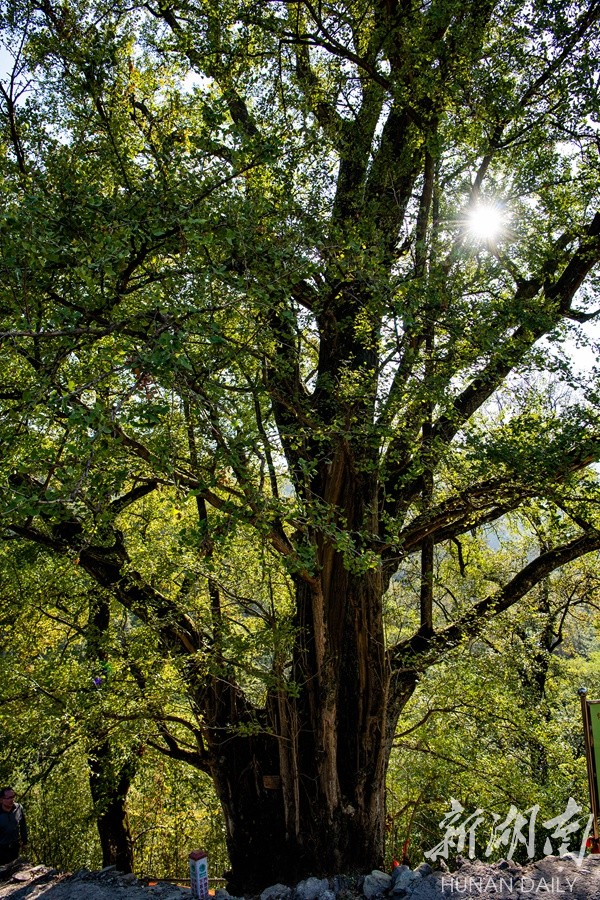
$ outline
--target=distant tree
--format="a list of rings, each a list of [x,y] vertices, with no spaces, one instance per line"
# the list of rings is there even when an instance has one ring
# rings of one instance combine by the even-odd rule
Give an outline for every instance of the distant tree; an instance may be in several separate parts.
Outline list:
[[[119,728],[119,704],[123,707],[120,718],[128,720],[128,710],[112,690],[109,699],[104,697],[112,669],[110,658],[118,641],[110,627],[110,593],[83,581],[65,560],[48,560],[40,548],[21,548],[9,555],[4,545],[0,561],[0,580],[3,585],[0,618],[5,635],[11,634],[0,659],[0,703],[3,711],[0,722],[4,735],[3,758],[4,782],[18,778],[30,789],[39,784],[43,792],[52,781],[56,769],[69,770],[73,758],[86,761],[94,815],[90,815],[90,802],[79,802],[81,820],[96,819],[103,865],[116,865],[121,871],[132,872],[133,856],[126,811],[126,797],[136,769],[140,739],[130,728]],[[113,717],[106,719],[106,706],[112,704]],[[64,864],[64,859],[49,859],[53,864]],[[86,767],[81,764],[75,768],[85,772]]]
[[[94,804],[102,854],[103,866],[115,866],[122,872],[129,873],[133,871],[133,848],[127,813],[127,796],[136,771],[136,747],[129,747],[126,753],[117,754],[110,735],[110,724],[98,717],[88,729],[88,760],[90,789]],[[90,667],[90,690],[102,691],[104,682],[110,677],[109,631],[110,623],[110,598],[104,590],[89,593],[89,613],[85,632],[86,654]]]
[[[2,4],[3,32],[16,60],[1,90],[0,272],[3,532],[69,558],[127,609],[131,624],[150,630],[188,693],[188,716],[162,726],[162,749],[210,773],[224,811],[234,887],[248,890],[312,873],[371,868],[382,861],[386,771],[399,714],[415,690],[420,675],[560,567],[600,547],[597,510],[598,394],[594,379],[578,385],[558,347],[571,326],[593,318],[600,245],[597,64],[600,2],[365,2],[287,3],[169,0],[139,4],[11,0]],[[533,498],[545,499],[559,519],[552,544],[448,620],[435,607],[434,548],[495,523]],[[408,556],[419,557],[419,604],[412,632],[387,639],[383,613],[386,591]],[[569,406],[546,408],[522,376],[541,369],[570,382],[575,392]]]
[[[168,661],[155,657],[150,632],[132,626],[114,601],[106,608],[110,594],[82,575],[69,560],[19,540],[0,546],[0,625],[4,638],[0,656],[0,727],[3,736],[0,758],[1,783],[14,782],[29,815],[31,859],[69,870],[115,865],[122,871],[132,867],[132,849],[136,872],[160,877],[183,876],[190,847],[206,846],[211,856],[211,869],[222,864],[224,845],[218,802],[205,775],[161,754],[153,719],[176,714],[185,704],[176,705]],[[153,681],[140,690],[140,657]]]
[[[600,586],[597,560],[589,556],[562,568],[538,584],[521,604],[502,613],[484,631],[444,657],[444,661],[423,674],[417,695],[400,717],[388,774],[388,854],[397,854],[408,837],[413,860],[440,842],[443,832],[438,825],[449,809],[449,797],[455,797],[465,808],[465,818],[479,808],[481,821],[476,831],[476,856],[498,859],[507,852],[504,845],[493,850],[488,846],[496,814],[503,820],[511,804],[524,813],[538,806],[535,855],[544,857],[547,834],[541,824],[564,810],[571,796],[581,805],[580,830],[571,836],[571,849],[578,849],[590,810],[578,688],[588,683],[594,697],[596,678],[589,679],[597,653],[598,593]],[[488,592],[490,583],[506,581],[508,571],[539,552],[539,544],[550,543],[553,520],[536,503],[503,521],[501,530],[489,529],[485,541],[469,534],[436,551],[435,585],[440,614],[454,619],[457,608]],[[406,579],[402,591],[417,590],[417,578]],[[391,591],[388,603],[401,602],[402,593]],[[516,857],[526,861],[529,848],[520,847]]]

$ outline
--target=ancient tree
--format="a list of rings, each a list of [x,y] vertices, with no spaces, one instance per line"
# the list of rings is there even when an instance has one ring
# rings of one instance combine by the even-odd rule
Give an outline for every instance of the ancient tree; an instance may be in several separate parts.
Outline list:
[[[2,532],[5,539],[30,542],[67,557],[155,637],[157,653],[176,667],[189,702],[187,720],[155,707],[158,746],[210,773],[224,809],[234,884],[246,888],[317,873],[374,867],[382,858],[386,767],[397,718],[425,670],[563,565],[600,548],[595,470],[600,448],[594,375],[576,377],[559,348],[562,337],[594,317],[600,242],[597,67],[600,11],[598,0],[557,3],[361,0],[324,2],[152,0],[140,5],[100,0],[14,0],[3,5],[2,29],[12,60],[1,86],[2,150],[0,272],[2,363]],[[476,602],[437,608],[435,558],[458,547],[466,531],[482,531],[535,500],[555,516],[557,541]],[[418,604],[403,589],[403,566],[419,558]],[[543,396],[548,379],[562,380],[570,394],[554,404]],[[130,676],[141,692],[151,676],[137,659]]]

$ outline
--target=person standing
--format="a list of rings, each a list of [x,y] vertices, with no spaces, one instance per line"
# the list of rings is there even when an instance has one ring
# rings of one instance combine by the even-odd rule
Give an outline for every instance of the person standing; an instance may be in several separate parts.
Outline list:
[[[16,795],[12,787],[5,787],[0,790],[0,865],[4,865],[14,861],[19,856],[20,850],[26,851],[27,839],[27,826],[23,807],[15,801]]]

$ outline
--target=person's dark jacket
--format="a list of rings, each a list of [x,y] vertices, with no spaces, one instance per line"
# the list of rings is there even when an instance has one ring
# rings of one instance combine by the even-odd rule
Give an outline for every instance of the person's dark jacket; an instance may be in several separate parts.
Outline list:
[[[4,861],[8,861],[13,858],[17,857],[21,846],[27,844],[27,829],[25,816],[23,808],[20,804],[15,803],[11,811],[5,812],[0,806],[0,856]]]

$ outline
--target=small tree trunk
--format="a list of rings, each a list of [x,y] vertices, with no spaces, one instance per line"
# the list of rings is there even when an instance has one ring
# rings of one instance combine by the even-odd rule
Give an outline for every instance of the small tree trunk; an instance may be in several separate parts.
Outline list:
[[[127,764],[115,772],[113,768],[114,763],[109,742],[105,740],[97,745],[89,757],[90,774],[89,778],[91,791],[96,811],[97,827],[101,845],[103,866],[115,866],[120,871],[128,873],[133,871],[133,848],[126,810],[126,799],[133,775],[133,764]]]
[[[126,798],[135,770],[133,759],[120,766],[116,766],[110,742],[102,726],[97,726],[90,731],[91,748],[88,754],[89,782],[95,810],[104,866],[115,865],[119,871],[130,873],[133,869],[133,858],[132,843],[126,813]],[[108,660],[106,640],[110,624],[110,604],[108,595],[101,590],[89,594],[89,612],[87,632],[87,657],[97,670],[98,689],[107,675],[105,667]]]

